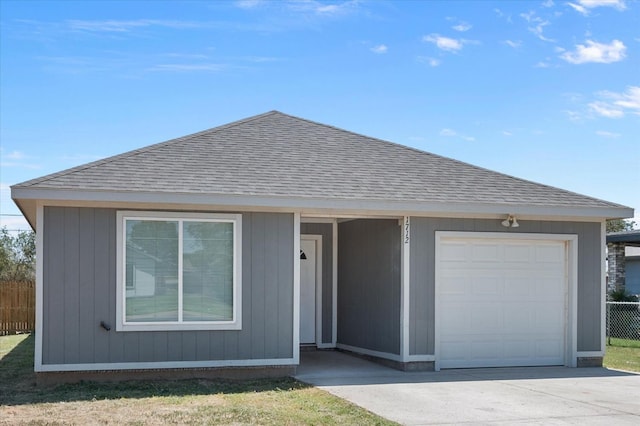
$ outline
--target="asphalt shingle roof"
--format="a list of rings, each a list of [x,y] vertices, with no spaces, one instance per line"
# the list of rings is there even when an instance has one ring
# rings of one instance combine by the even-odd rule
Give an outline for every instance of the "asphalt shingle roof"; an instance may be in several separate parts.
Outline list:
[[[25,182],[12,187],[55,190],[136,191],[168,193],[280,196],[308,198],[457,203],[492,203],[535,206],[616,208],[620,205],[506,175],[419,150],[273,111],[180,138],[157,144]]]

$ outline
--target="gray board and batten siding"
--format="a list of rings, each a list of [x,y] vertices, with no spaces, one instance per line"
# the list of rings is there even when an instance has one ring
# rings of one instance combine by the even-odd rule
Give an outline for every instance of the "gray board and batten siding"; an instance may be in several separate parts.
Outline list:
[[[601,270],[602,266],[601,239],[601,222],[520,221],[520,226],[517,230],[503,227],[498,220],[411,217],[410,277],[410,344],[409,351],[411,355],[434,355],[435,329],[434,325],[435,293],[435,231],[527,233],[560,234],[574,234],[578,236],[577,319],[577,351],[601,351],[601,307]]]
[[[242,223],[242,304],[243,330],[211,331],[182,331],[116,332],[116,209],[44,207],[43,263],[42,364],[73,364],[268,359],[289,359],[293,357],[293,278],[294,214],[272,213],[244,213]],[[100,327],[101,320],[111,325],[111,330],[107,331]]]
[[[300,229],[301,235],[322,235],[322,332],[321,342],[325,344],[332,344],[333,317],[332,313],[333,305],[333,224],[329,223],[300,223]]]
[[[338,230],[338,324],[337,343],[363,349],[400,355],[400,306],[401,288],[400,284],[401,270],[401,238],[400,227],[397,219],[360,219],[340,223]]]

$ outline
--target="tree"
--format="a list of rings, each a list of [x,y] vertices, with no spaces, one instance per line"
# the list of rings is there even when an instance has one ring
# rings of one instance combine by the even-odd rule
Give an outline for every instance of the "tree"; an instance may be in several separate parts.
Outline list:
[[[18,281],[35,279],[35,233],[32,231],[20,231],[17,235],[12,236],[5,226],[0,231],[0,280],[14,280]]]
[[[607,220],[606,225],[606,233],[618,232],[629,231],[634,230],[635,222],[631,220],[617,219],[613,219],[611,220]]]

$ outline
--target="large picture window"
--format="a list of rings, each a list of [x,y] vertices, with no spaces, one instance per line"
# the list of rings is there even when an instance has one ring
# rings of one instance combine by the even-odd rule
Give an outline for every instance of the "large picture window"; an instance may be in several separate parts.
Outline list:
[[[118,213],[118,268],[117,331],[240,329],[241,281],[241,215],[221,214],[175,213],[123,211]]]

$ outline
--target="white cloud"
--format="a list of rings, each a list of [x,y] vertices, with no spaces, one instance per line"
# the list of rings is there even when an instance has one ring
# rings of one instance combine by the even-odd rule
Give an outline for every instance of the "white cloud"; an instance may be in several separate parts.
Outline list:
[[[96,32],[121,33],[126,33],[138,28],[142,28],[155,26],[178,29],[189,28],[198,28],[203,24],[190,21],[157,20],[145,19],[139,19],[137,20],[100,20],[96,21],[80,20],[70,20],[66,21],[67,26],[73,31]]]
[[[179,72],[193,72],[197,71],[214,72],[222,70],[226,67],[224,64],[216,64],[210,63],[208,64],[162,64],[156,65],[148,70],[151,71]]]
[[[588,104],[589,109],[594,113],[601,116],[608,118],[620,118],[624,116],[624,111],[620,108],[618,108],[605,102],[597,101],[596,102],[592,102]]]
[[[505,40],[504,43],[509,46],[515,49],[521,47],[522,43],[520,40]]]
[[[574,3],[568,3],[568,5],[578,12],[585,16],[589,15],[590,9],[594,9],[598,7],[612,7],[617,10],[622,11],[626,9],[626,5],[625,0],[578,0]]]
[[[550,42],[555,42],[555,40],[547,37],[544,35],[544,31],[545,27],[549,26],[550,22],[541,18],[542,17],[536,16],[536,11],[528,11],[530,12],[520,14],[520,18],[521,17],[531,25],[527,29],[532,33],[538,38],[543,41]]]
[[[502,131],[502,134],[505,136],[509,137],[513,135],[514,134],[510,132],[505,130],[506,131]]]
[[[544,34],[544,27],[545,27],[551,24],[547,21],[544,21],[540,22],[536,25],[528,28],[531,33],[532,33],[538,38],[543,41],[550,42],[555,42],[555,40],[547,37]]]
[[[25,154],[19,151],[13,151],[7,154],[2,154],[2,156],[4,159],[15,160],[21,160],[25,158]]]
[[[599,97],[609,100],[608,105],[612,105],[612,109],[618,108],[624,112],[629,112],[636,115],[640,115],[640,86],[628,86],[625,92],[619,93],[604,91],[598,93]]]
[[[31,228],[26,219],[22,216],[2,216],[0,219],[0,227],[5,227],[9,230],[30,230]]]
[[[568,5],[578,12],[585,16],[589,14],[588,10],[584,7],[578,4],[572,3],[568,3]]]
[[[439,59],[430,57],[418,56],[417,60],[422,63],[425,63],[432,67],[436,67],[440,65],[441,61]]]
[[[303,1],[291,1],[286,3],[287,8],[297,12],[309,12],[314,13],[317,15],[329,16],[342,15],[346,14],[358,8],[359,4],[359,0],[353,0],[341,2],[342,3],[327,4],[323,2],[314,0],[307,0]]]
[[[9,168],[9,167],[13,168],[34,169],[40,169],[41,167],[40,165],[36,164],[27,163],[15,162],[7,162],[4,161],[0,162],[0,167],[5,168],[3,167]]]
[[[259,6],[263,4],[263,0],[239,0],[235,2],[236,6],[243,9],[251,9]]]
[[[508,23],[512,23],[512,19],[510,14],[507,14],[505,13],[501,10],[497,8],[494,8],[494,11],[499,18],[505,18]]]
[[[442,50],[452,52],[457,52],[461,50],[465,44],[478,43],[472,40],[456,39],[442,36],[438,34],[433,33],[422,38],[423,41],[432,43]]]
[[[621,136],[621,134],[607,131],[602,131],[600,130],[595,132],[597,135],[602,137],[612,139],[617,138]]]
[[[316,8],[316,12],[321,13],[335,13],[339,11],[339,6],[337,5],[321,5]]]
[[[576,45],[576,50],[572,52],[566,52],[559,56],[566,61],[575,64],[579,64],[592,62],[597,63],[611,63],[620,61],[626,57],[626,46],[620,40],[614,40],[609,44],[596,42],[588,39],[584,44],[580,44]]]
[[[0,168],[13,168],[34,169],[38,169],[41,167],[39,164],[29,163],[24,162],[25,159],[33,158],[26,155],[22,152],[14,150],[5,154],[4,149],[0,146]]]
[[[566,113],[569,120],[574,122],[581,121],[583,118],[583,113],[582,115],[579,111],[567,110],[564,112]]]
[[[551,66],[550,63],[544,61],[540,61],[535,64],[536,69],[537,68],[549,68]]]
[[[237,59],[243,60],[249,62],[257,63],[261,63],[276,62],[281,60],[281,59],[277,57],[259,56],[243,56],[245,57],[240,57]]]
[[[370,49],[373,53],[379,54],[383,54],[387,52],[388,51],[388,47],[386,45],[382,44],[375,46]]]
[[[461,134],[454,130],[449,128],[443,128],[439,133],[440,136],[447,137],[457,137],[462,139],[466,141],[472,142],[476,140],[475,137],[462,134]]]
[[[472,25],[468,23],[464,22],[460,22],[460,23],[452,27],[455,30],[461,32],[465,32],[471,29],[472,27]]]
[[[570,120],[575,121],[581,121],[585,119],[595,119],[600,117],[614,119],[621,119],[629,114],[633,115],[640,116],[640,86],[628,86],[623,92],[602,91],[596,92],[591,100],[585,100],[583,95],[579,94],[568,94],[570,103],[582,105],[578,110],[566,111]]]
[[[543,7],[548,8],[553,7],[555,4],[553,0],[547,0],[542,3],[542,5]]]

